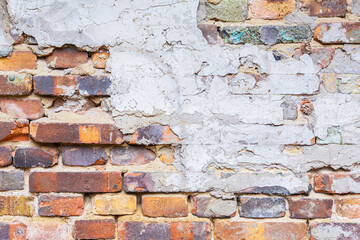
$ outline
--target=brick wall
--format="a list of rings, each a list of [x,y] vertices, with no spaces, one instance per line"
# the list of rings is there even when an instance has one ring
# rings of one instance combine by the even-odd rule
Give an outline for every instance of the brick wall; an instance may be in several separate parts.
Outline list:
[[[46,5],[17,0],[0,5],[7,12],[2,14],[3,36],[10,36],[9,44],[0,38],[0,234],[0,240],[137,239],[287,240],[356,240],[360,238],[359,104],[360,44],[360,2],[354,0],[216,0],[170,3],[166,1],[124,3],[126,10],[112,0],[101,5],[53,2]]]

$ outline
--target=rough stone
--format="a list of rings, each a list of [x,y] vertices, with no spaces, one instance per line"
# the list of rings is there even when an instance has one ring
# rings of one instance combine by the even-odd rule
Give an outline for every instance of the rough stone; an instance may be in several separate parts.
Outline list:
[[[231,22],[240,22],[244,21],[247,17],[247,1],[245,0],[222,0],[221,2],[215,5],[215,4],[210,3],[206,3],[207,18],[212,19]]]

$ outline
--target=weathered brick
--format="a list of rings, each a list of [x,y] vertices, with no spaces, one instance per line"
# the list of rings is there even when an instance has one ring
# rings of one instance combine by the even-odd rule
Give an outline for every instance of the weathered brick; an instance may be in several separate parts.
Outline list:
[[[182,239],[191,240],[199,239],[204,240],[211,240],[211,227],[209,223],[203,222],[161,222],[163,223],[155,222],[126,221],[124,222],[119,222],[119,240],[147,239],[168,240],[178,240]]]
[[[30,192],[77,192],[82,193],[111,192],[117,192],[121,191],[121,172],[31,172],[29,186],[30,184]]]
[[[1,99],[0,102],[0,107],[1,111],[13,117],[14,118],[37,119],[43,116],[44,112],[44,110],[40,100],[38,99]]]
[[[115,222],[112,218],[108,220],[79,220],[75,221],[75,223],[73,235],[76,239],[114,239],[115,237]]]
[[[303,240],[307,239],[307,224],[304,222],[249,222],[241,221],[235,222],[215,222],[214,240],[225,240],[254,239],[274,240],[285,239],[292,239]]]
[[[356,94],[360,94],[360,85],[358,84],[360,80],[360,75],[356,74],[348,74],[326,73],[320,73],[320,77],[325,88],[327,92],[332,93]]]
[[[324,222],[322,223],[312,223],[310,227],[310,239],[313,240],[323,240],[327,239],[342,240],[358,240],[360,235],[360,224],[358,223],[348,223]]]
[[[330,173],[328,174],[319,174],[315,175],[314,179],[315,185],[315,191],[318,192],[326,193],[331,194],[341,194],[356,193],[360,193],[360,175],[358,174],[336,173]]]
[[[36,94],[48,96],[70,96],[75,94],[83,96],[108,96],[108,91],[110,87],[111,83],[109,76],[102,75],[94,76],[76,76],[69,75],[65,76],[34,76],[34,91]]]
[[[75,166],[84,166],[101,165],[106,164],[106,163],[108,159],[107,154],[104,148],[99,148],[83,146],[63,146],[62,149],[62,157],[63,163],[64,165]]]
[[[0,142],[3,141],[27,141],[29,138],[29,124],[28,120],[23,119],[19,119],[19,120],[12,122],[0,122],[0,130],[1,128],[0,135]]]
[[[278,198],[272,197],[264,198],[258,197],[260,198],[250,197],[239,197],[239,213],[241,217],[252,218],[277,218],[285,216],[286,208],[285,198]]]
[[[92,204],[94,211],[95,214],[102,215],[127,215],[134,214],[136,210],[136,196],[134,195],[96,195],[93,199]]]
[[[207,41],[209,44],[213,44],[217,43],[219,38],[218,31],[218,27],[214,24],[198,24],[198,27],[201,31],[203,36]]]
[[[308,11],[309,16],[324,17],[345,17],[347,5],[346,0],[305,0],[304,5],[304,6]]]
[[[0,58],[0,70],[3,71],[18,71],[24,69],[36,69],[37,67],[37,58],[35,54],[34,54],[30,51],[15,51],[8,57]]]
[[[0,75],[0,95],[5,96],[20,96],[27,95],[31,94],[32,88],[32,79],[31,75]]]
[[[106,49],[101,49],[97,52],[95,52],[91,54],[91,58],[93,63],[94,68],[103,69],[105,69],[107,60],[108,59],[110,54],[108,50]]]
[[[11,165],[12,161],[12,156],[11,154],[12,150],[10,146],[0,146],[0,167],[5,167],[9,165]]]
[[[235,199],[229,200],[224,200],[219,198],[211,197],[204,197],[198,196],[200,197],[192,197],[191,200],[192,214],[193,214],[199,217],[208,218],[229,218],[235,215],[236,213],[237,206],[237,202]]]
[[[333,22],[335,23],[323,23],[319,24],[315,30],[314,34],[314,38],[319,41],[325,44],[334,43],[360,43],[360,36],[358,33],[360,30],[360,22],[346,22],[342,23],[338,22]]]
[[[347,198],[343,197],[340,198],[335,200],[335,211],[338,216],[345,218],[356,219],[360,218],[360,198],[353,196],[351,196]]]
[[[116,127],[115,125],[109,124],[98,124],[76,123],[68,123],[52,121],[43,120],[39,119],[41,120],[32,121],[30,125],[30,135],[32,139],[36,142],[45,143],[67,143],[90,144],[120,144],[124,141],[122,140],[123,134]]]
[[[16,167],[22,168],[41,167],[48,168],[46,167],[51,167],[58,163],[58,153],[59,155],[57,148],[46,147],[40,148],[24,147],[16,148],[13,159],[13,165]]]
[[[4,171],[0,171],[0,191],[20,190],[24,188],[24,171],[12,171],[8,172]]]
[[[307,99],[303,99],[300,104],[300,110],[303,114],[308,115],[309,115],[314,111],[314,107],[312,103]]]
[[[34,207],[32,203],[34,199],[32,197],[16,196],[0,196],[0,216],[4,215],[17,216],[32,216],[34,212]]]
[[[138,146],[127,146],[125,147],[115,147],[111,149],[111,164],[116,165],[122,166],[127,165],[141,165],[149,163],[155,160],[156,156],[156,154],[152,151],[146,148]]]
[[[52,54],[45,58],[47,64],[52,67],[55,68],[65,69],[66,68],[72,68],[85,63],[88,61],[88,53],[79,51],[77,49],[73,48],[64,48],[62,49],[55,49],[52,53]]]
[[[170,197],[164,196],[150,196],[142,195],[142,211],[143,215],[151,217],[184,217],[188,215],[187,196],[174,196]]]
[[[322,68],[326,68],[331,62],[333,58],[335,51],[335,49],[334,48],[330,48],[322,47],[324,48],[319,48],[311,49],[311,53],[309,55],[312,59],[314,63],[322,67]]]
[[[67,222],[63,221],[53,221],[49,220],[35,221],[35,220],[26,223],[27,227],[27,240],[50,240],[48,239],[55,240],[63,240],[68,239],[68,226]]]
[[[250,18],[261,19],[282,19],[288,14],[295,12],[297,8],[296,1],[297,0],[283,0],[279,1],[263,0],[250,0],[249,3],[249,16]]]
[[[17,222],[9,223],[1,222],[0,225],[0,239],[3,240],[26,240],[27,227],[26,226],[24,223],[15,223]]]
[[[39,197],[38,204],[39,208],[37,213],[41,216],[61,216],[65,217],[72,216],[80,216],[83,212],[84,205],[84,201],[82,196],[57,196],[47,195],[43,195]]]
[[[178,143],[180,140],[178,136],[174,133],[173,132],[169,126],[164,126],[157,124],[152,124],[146,127],[138,128],[132,135],[130,140],[130,144],[142,144],[146,145],[159,144],[167,144]]]
[[[300,199],[296,200],[294,199],[290,199],[289,202],[290,218],[308,219],[319,218],[330,218],[332,214],[333,199]]]
[[[245,0],[222,0],[219,4],[206,3],[206,6],[207,18],[210,19],[225,21],[232,22],[241,22],[246,20],[247,16],[247,1]]]
[[[235,27],[231,26],[223,27],[220,32],[220,36],[224,39],[225,43],[232,44],[243,44],[247,43],[258,44],[270,44],[270,45],[278,43],[297,43],[309,41],[312,36],[311,28],[307,25],[287,26],[265,25],[267,26],[241,26]]]

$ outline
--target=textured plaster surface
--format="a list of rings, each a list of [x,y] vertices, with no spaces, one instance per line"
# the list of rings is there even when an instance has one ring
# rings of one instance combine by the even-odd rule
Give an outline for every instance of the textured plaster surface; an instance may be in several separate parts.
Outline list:
[[[103,46],[110,48],[110,56],[106,70],[111,72],[112,81],[111,94],[105,108],[111,114],[117,125],[125,133],[132,133],[136,128],[155,123],[169,125],[181,140],[176,146],[176,158],[173,166],[184,175],[162,181],[159,177],[158,184],[166,188],[166,183],[187,191],[208,190],[237,192],[245,187],[255,179],[234,176],[226,181],[218,181],[213,169],[245,169],[259,171],[272,168],[292,171],[296,173],[324,167],[351,169],[358,161],[358,138],[360,114],[358,96],[339,93],[328,93],[321,84],[318,74],[324,72],[335,72],[341,74],[360,74],[359,47],[347,46],[346,51],[336,50],[334,59],[327,69],[322,69],[305,53],[298,60],[286,57],[277,61],[272,51],[263,46],[245,45],[233,47],[229,45],[208,45],[197,25],[198,0],[122,0],[40,0],[36,1],[20,0],[9,0],[6,9],[9,18],[3,18],[2,31],[0,35],[0,46],[7,46],[11,43],[7,36],[9,31],[23,32],[34,37],[41,48],[62,46],[68,44],[87,50],[94,51]],[[303,97],[298,95],[307,95],[314,105],[314,113],[309,116],[301,115],[297,121],[289,121],[284,114],[283,103],[289,100],[299,104]],[[313,139],[317,137],[323,140],[327,138],[328,128],[337,127],[347,145],[313,145]],[[300,12],[287,16],[288,23],[302,23],[314,28],[312,18],[302,18]],[[267,78],[256,85],[253,75],[239,70],[255,69],[256,74],[266,74]],[[290,192],[308,191],[302,177],[300,183],[287,186]],[[265,179],[271,185],[281,180],[270,176]],[[295,115],[300,114],[295,106]],[[204,186],[210,183],[214,187]]]

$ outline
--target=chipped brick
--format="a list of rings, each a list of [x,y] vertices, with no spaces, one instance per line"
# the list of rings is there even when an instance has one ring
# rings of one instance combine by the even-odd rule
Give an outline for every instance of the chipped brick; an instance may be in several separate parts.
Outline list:
[[[13,165],[16,167],[22,168],[41,167],[48,168],[46,167],[51,167],[58,163],[58,153],[59,155],[57,148],[44,147],[42,148],[20,147],[15,150],[14,157]]]
[[[229,200],[224,200],[219,198],[211,197],[204,197],[198,196],[200,197],[192,197],[191,201],[192,211],[191,209],[192,213],[193,214],[199,217],[208,218],[228,218],[233,217],[236,213],[237,206],[237,202],[235,199]]]
[[[133,165],[142,165],[147,164],[155,160],[156,156],[156,154],[152,151],[146,148],[138,146],[127,146],[125,147],[115,147],[111,149],[111,164],[116,165],[122,166]]]
[[[319,41],[325,44],[336,43],[360,43],[360,36],[358,33],[360,30],[360,22],[346,22],[342,23],[338,22],[334,22],[332,23],[323,23],[319,24],[315,30],[314,34],[314,38]]]
[[[360,175],[358,174],[336,173],[331,173],[327,174],[319,174],[315,175],[314,179],[315,185],[315,191],[318,192],[332,194],[341,194],[356,193],[360,193]]]
[[[39,208],[37,213],[41,216],[60,216],[64,217],[73,216],[79,216],[83,213],[84,201],[82,196],[59,196],[43,195],[39,197],[38,204]]]
[[[93,63],[94,68],[103,69],[105,69],[107,60],[109,58],[110,54],[108,50],[106,49],[101,49],[97,52],[95,52],[91,54],[91,58]]]
[[[29,124],[28,120],[21,119],[14,122],[0,122],[0,130],[1,128],[0,135],[0,142],[3,141],[27,141],[29,138]]]
[[[165,196],[148,196],[144,195],[142,198],[142,211],[143,215],[150,217],[186,217],[188,214],[187,196],[173,196],[169,197]]]
[[[63,163],[64,165],[73,166],[84,166],[101,165],[106,164],[106,163],[108,159],[107,154],[104,148],[99,148],[83,146],[63,146],[62,149],[62,155]]]
[[[347,223],[325,222],[323,223],[312,223],[310,226],[310,239],[313,240],[336,239],[337,240],[352,240],[359,239],[360,233],[360,224],[358,223]]]
[[[88,61],[88,53],[79,51],[77,49],[73,48],[64,48],[62,49],[55,49],[50,56],[49,56],[45,58],[47,64],[52,67],[55,68],[63,69],[68,68],[72,68],[85,63]]]
[[[213,44],[217,43],[219,38],[218,33],[217,26],[213,24],[199,24],[198,27],[201,31],[203,36],[207,41],[209,44]]]

